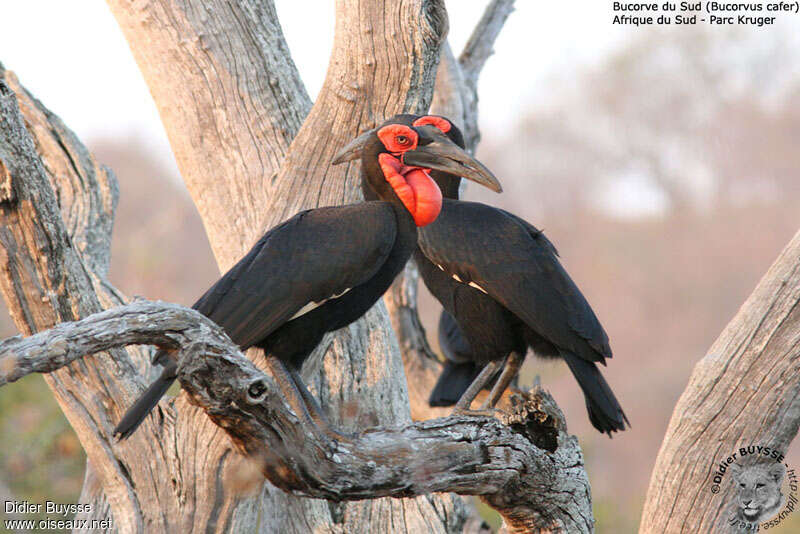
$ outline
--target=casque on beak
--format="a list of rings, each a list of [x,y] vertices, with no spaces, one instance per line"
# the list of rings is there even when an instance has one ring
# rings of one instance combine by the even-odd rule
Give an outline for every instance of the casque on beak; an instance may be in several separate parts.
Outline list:
[[[423,126],[416,129],[422,133],[423,129],[425,135],[434,139],[424,145],[421,140],[417,149],[403,153],[402,161],[405,165],[437,170],[465,178],[484,186],[498,193],[502,192],[502,187],[500,183],[487,167],[477,160],[469,155],[435,127]]]

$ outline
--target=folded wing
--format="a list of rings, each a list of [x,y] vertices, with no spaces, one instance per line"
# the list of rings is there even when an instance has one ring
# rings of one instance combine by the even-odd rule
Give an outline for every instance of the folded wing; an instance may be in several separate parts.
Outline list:
[[[193,307],[222,326],[234,342],[246,348],[266,337],[308,305],[334,297],[370,279],[385,262],[394,245],[397,227],[394,211],[387,203],[368,202],[354,205],[315,209],[299,213],[271,230],[261,238],[251,250],[198,300]]]

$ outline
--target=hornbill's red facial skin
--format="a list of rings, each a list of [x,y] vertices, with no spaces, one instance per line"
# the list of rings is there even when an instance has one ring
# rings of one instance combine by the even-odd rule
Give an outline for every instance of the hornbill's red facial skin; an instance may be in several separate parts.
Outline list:
[[[427,125],[413,126],[415,116],[405,114],[393,117],[380,126],[361,135],[341,150],[334,160],[334,164],[352,160],[361,155],[364,194],[367,199],[379,199],[391,202],[400,201],[413,217],[417,226],[424,226],[434,221],[441,207],[441,193],[431,178],[430,172],[460,172],[463,177],[476,182],[498,192],[503,189],[487,168],[468,155],[455,143],[434,126]]]
[[[538,229],[508,212],[478,203],[459,201],[459,174],[435,171],[430,174],[445,196],[439,217],[430,225],[420,230],[415,258],[426,286],[445,308],[440,323],[440,343],[448,360],[430,398],[431,405],[469,407],[470,395],[479,391],[484,379],[490,379],[506,356],[516,364],[530,348],[539,356],[564,358],[583,391],[591,423],[599,430],[608,434],[625,429],[627,419],[618,402],[596,365],[612,355],[607,336],[588,303],[559,262],[556,249]],[[459,146],[464,147],[463,136],[456,126],[444,117],[422,116],[412,120],[413,127],[435,126]],[[498,398],[504,387],[502,374],[497,389],[491,397]],[[484,365],[489,371],[477,377]]]
[[[489,171],[438,131],[428,126],[416,128],[404,117],[388,120],[379,128],[361,136],[339,154],[338,162],[361,158],[363,170],[362,184],[377,200],[344,206],[319,208],[302,212],[267,232],[242,259],[227,272],[192,306],[217,323],[242,350],[255,346],[263,349],[276,381],[299,417],[311,417],[328,436],[330,430],[321,412],[299,377],[299,368],[327,332],[342,328],[359,318],[381,297],[407,262],[417,243],[417,227],[434,221],[441,207],[441,194],[426,169],[448,170],[465,166],[470,169],[471,179],[498,190],[499,184]],[[131,434],[157,403],[177,376],[177,366],[166,351],[160,350],[153,361],[164,366],[162,375],[125,414],[114,433],[123,438]]]

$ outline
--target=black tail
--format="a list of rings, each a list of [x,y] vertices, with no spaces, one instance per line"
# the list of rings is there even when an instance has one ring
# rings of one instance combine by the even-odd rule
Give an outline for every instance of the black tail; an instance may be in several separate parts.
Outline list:
[[[122,419],[114,430],[114,434],[121,440],[125,439],[131,435],[157,404],[175,380],[177,376],[177,365],[171,361],[167,361],[161,375],[142,395],[135,403],[125,414]]]
[[[631,427],[628,420],[611,389],[594,362],[587,361],[569,352],[561,351],[561,355],[568,365],[584,394],[590,421],[597,430],[610,436],[613,432],[625,430],[626,426]]]
[[[439,378],[429,397],[429,405],[432,407],[446,407],[455,405],[462,395],[481,371],[481,367],[470,362],[459,364],[447,361],[444,366]]]

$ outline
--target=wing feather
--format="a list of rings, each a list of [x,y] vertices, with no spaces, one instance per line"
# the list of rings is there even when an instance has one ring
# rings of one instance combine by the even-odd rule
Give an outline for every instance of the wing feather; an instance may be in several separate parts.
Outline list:
[[[555,345],[571,351],[587,360],[601,362],[612,355],[607,335],[585,298],[559,261],[556,249],[539,229],[508,212],[479,203],[445,200],[442,211],[436,221],[420,230],[419,246],[422,252],[434,263],[439,265],[447,272],[465,283],[474,282],[521,319],[537,333]]]
[[[245,348],[265,338],[309,303],[323,301],[369,280],[383,265],[394,245],[397,229],[395,214],[391,206],[382,202],[367,202],[354,205],[320,208],[299,213],[266,233],[241,260],[226,273],[192,306],[223,327],[234,342]]]

